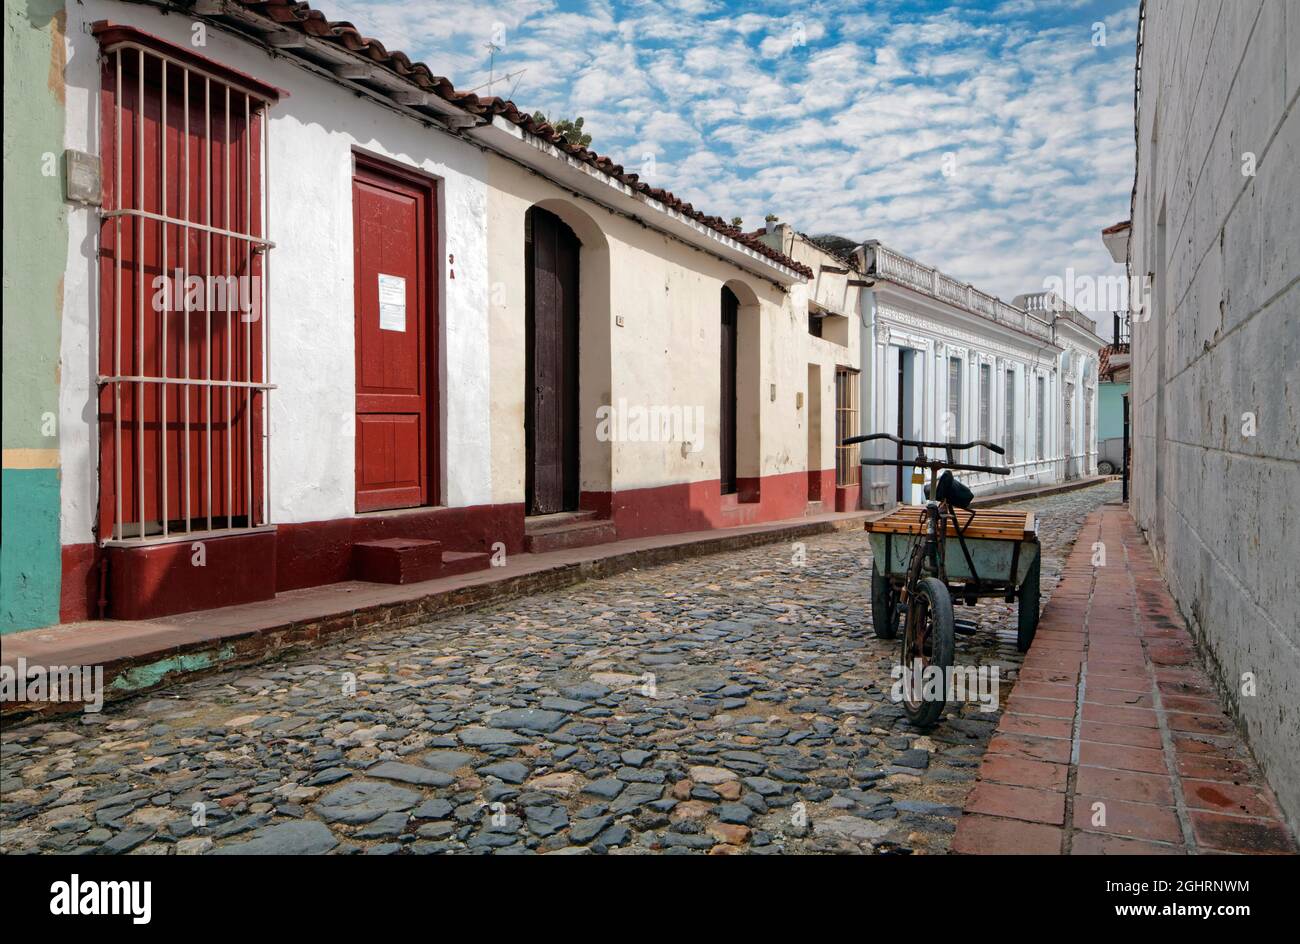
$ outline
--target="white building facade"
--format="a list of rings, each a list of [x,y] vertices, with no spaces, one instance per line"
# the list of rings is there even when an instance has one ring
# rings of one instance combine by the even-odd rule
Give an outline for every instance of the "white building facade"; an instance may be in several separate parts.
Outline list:
[[[1046,293],[1021,296],[1011,305],[873,240],[858,250],[864,275],[861,361],[867,378],[862,385],[861,404],[865,432],[888,432],[906,438],[939,441],[988,440],[1005,448],[1002,457],[975,450],[955,456],[961,462],[1009,466],[1011,474],[965,473],[957,476],[977,493],[1045,486],[1096,473],[1097,359],[1102,343],[1087,318]],[[886,468],[864,469],[864,503],[869,507],[921,500],[920,484],[910,473]],[[884,458],[898,455],[895,446],[876,444],[874,455]]]

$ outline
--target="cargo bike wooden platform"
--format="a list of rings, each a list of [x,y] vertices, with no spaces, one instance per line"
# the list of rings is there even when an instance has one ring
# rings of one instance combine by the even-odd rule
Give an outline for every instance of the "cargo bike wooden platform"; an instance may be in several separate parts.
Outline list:
[[[1000,598],[1018,604],[1017,646],[1023,652],[1030,647],[1039,619],[1041,557],[1035,512],[969,508],[973,494],[952,476],[952,469],[1010,474],[1010,468],[956,461],[953,453],[981,446],[1001,456],[1002,448],[986,441],[947,443],[903,439],[887,433],[846,438],[845,444],[883,439],[897,443],[900,455],[895,459],[863,458],[861,464],[929,469],[930,478],[925,505],[901,505],[883,518],[866,523],[872,549],[871,604],[875,635],[892,640],[903,623],[902,665],[906,671],[948,670],[954,661],[955,635],[975,632],[974,623],[953,617],[953,601],[973,605],[981,598]],[[904,686],[902,705],[911,722],[925,728],[935,723],[943,712],[945,700],[922,696]],[[913,458],[902,458],[903,446],[918,450]],[[926,449],[943,450],[943,458],[926,456]]]

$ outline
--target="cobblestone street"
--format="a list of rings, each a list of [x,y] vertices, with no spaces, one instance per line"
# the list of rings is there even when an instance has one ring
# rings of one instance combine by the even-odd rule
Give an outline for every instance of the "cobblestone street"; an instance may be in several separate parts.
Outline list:
[[[867,536],[858,530],[676,563],[505,603],[398,634],[376,634],[258,668],[199,680],[91,715],[4,731],[0,847],[5,852],[205,853],[686,852],[945,852],[998,715],[965,703],[925,736],[911,729],[888,697],[898,644],[875,639],[869,623]],[[1116,482],[1010,506],[1039,510],[1045,602],[1085,514],[1120,495]],[[995,601],[956,614],[979,619],[980,633],[958,638],[957,664],[998,665],[1004,702],[1017,668],[1014,606]]]

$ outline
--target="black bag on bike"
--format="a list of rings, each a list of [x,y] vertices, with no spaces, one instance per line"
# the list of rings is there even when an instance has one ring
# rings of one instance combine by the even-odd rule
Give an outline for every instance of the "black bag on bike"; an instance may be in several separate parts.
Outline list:
[[[968,509],[974,497],[973,492],[953,476],[951,471],[945,470],[938,479],[936,501],[947,501],[955,508]],[[930,499],[930,487],[928,483],[924,487],[925,498]]]

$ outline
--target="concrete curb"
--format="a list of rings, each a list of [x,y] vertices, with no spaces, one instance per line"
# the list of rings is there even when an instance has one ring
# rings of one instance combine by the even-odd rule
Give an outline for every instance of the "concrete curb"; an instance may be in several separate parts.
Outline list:
[[[1077,490],[1107,483],[1113,479],[1118,481],[1118,477],[1102,476],[1094,476],[1043,487],[998,493],[977,497],[972,503],[973,508],[986,508],[1040,497],[1044,497]]]

